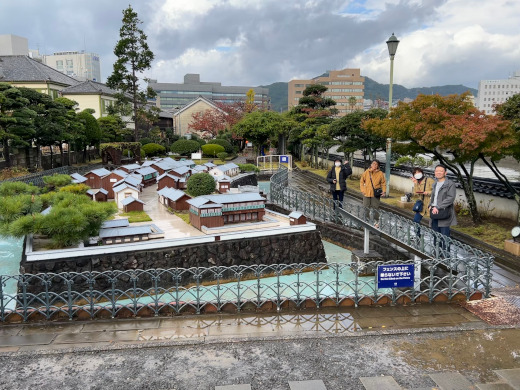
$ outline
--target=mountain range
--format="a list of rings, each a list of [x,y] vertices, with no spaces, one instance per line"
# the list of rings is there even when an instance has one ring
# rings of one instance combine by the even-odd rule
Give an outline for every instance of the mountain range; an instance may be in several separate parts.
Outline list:
[[[478,93],[476,89],[460,85],[449,85],[428,87],[408,88],[398,84],[393,84],[393,99],[399,99],[401,100],[406,98],[415,99],[418,94],[438,94],[445,96],[452,94],[460,94],[468,91],[476,97]],[[263,85],[260,87],[268,88],[272,109],[279,112],[287,111],[288,103],[288,82],[276,82],[269,85]],[[382,84],[370,78],[365,76],[365,81],[364,98],[375,100],[377,99],[388,100],[389,88],[389,84]]]

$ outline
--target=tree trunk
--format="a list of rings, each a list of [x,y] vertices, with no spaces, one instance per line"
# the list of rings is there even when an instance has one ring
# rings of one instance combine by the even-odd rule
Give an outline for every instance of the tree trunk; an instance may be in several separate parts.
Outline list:
[[[41,169],[42,167],[42,160],[41,145],[37,144],[37,169]]]
[[[3,142],[3,150],[4,156],[6,163],[6,167],[11,167],[11,162],[9,148],[9,141],[8,139],[4,139]]]
[[[60,162],[61,166],[63,166],[65,165],[65,161],[63,149],[63,145],[61,141],[58,146],[59,146],[60,154]]]
[[[53,153],[53,148],[52,146],[54,145],[50,145],[50,151],[51,165],[51,169],[54,168]]]

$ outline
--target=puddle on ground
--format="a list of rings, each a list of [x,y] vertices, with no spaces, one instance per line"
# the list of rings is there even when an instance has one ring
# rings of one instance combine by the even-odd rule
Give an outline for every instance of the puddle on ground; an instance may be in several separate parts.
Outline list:
[[[457,334],[448,337],[444,334],[434,336],[421,334],[411,336],[411,342],[396,343],[393,348],[396,354],[409,364],[425,370],[440,371],[444,370],[465,372],[466,371],[479,372],[479,382],[490,382],[499,380],[493,370],[517,368],[520,361],[520,338],[516,329],[507,330],[479,330]]]

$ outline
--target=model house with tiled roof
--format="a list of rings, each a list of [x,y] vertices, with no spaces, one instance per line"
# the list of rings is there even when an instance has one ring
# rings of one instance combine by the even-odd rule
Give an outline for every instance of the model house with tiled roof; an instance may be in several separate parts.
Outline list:
[[[202,231],[202,227],[211,228],[219,227],[231,223],[242,223],[258,221],[262,221],[265,214],[265,207],[266,199],[257,193],[239,193],[235,194],[207,195],[196,197],[186,202],[191,206],[189,207],[190,223],[198,229]]]
[[[177,189],[166,187],[157,192],[159,198],[159,202],[165,206],[177,211],[188,210],[190,205],[186,202],[192,198],[183,191]]]
[[[119,209],[123,209],[123,205],[122,201],[126,198],[131,196],[135,199],[139,199],[140,191],[136,188],[127,183],[123,183],[113,188],[114,196],[116,204]]]
[[[69,175],[73,178],[72,183],[77,184],[81,184],[86,182],[87,180],[88,179],[84,176],[78,173],[73,173]]]
[[[123,206],[122,208],[125,213],[139,211],[143,211],[144,205],[145,203],[141,200],[135,198],[131,196],[129,196],[121,200],[121,205]]]
[[[158,173],[156,169],[155,169],[150,166],[145,166],[147,167],[142,167],[139,169],[135,170],[135,172],[143,177],[143,183],[144,187],[151,185],[156,183],[156,178],[158,177]]]
[[[232,163],[228,163],[226,164],[220,165],[210,169],[209,173],[214,176],[222,176],[226,175],[231,177],[239,174],[240,173],[240,169],[237,164]]]
[[[217,184],[217,191],[222,194],[225,193],[229,192],[229,191],[231,187],[231,178],[228,176],[225,175],[221,176],[214,176],[214,178]]]

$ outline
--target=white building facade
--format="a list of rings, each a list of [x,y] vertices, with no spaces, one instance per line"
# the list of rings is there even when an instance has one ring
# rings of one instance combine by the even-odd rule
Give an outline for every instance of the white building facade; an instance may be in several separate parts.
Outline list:
[[[475,104],[478,109],[485,112],[487,114],[494,114],[494,105],[503,103],[510,97],[516,94],[520,93],[520,70],[518,70],[509,79],[489,80],[482,80],[479,82],[478,95]]]
[[[101,82],[100,59],[98,54],[92,53],[87,53],[84,51],[66,51],[43,56],[43,63],[69,76],[71,76],[81,80],[89,80]]]

